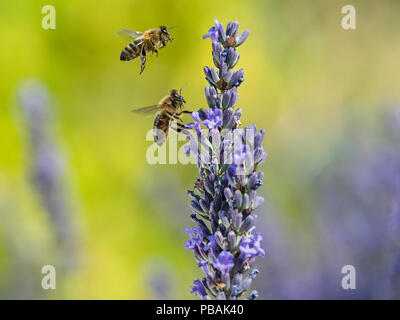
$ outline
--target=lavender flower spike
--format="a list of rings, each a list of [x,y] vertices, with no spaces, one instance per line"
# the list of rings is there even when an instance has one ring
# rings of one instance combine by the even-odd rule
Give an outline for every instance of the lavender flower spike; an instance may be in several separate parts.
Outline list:
[[[190,139],[186,149],[196,158],[200,176],[194,185],[194,189],[188,192],[193,199],[190,206],[193,213],[190,218],[198,225],[194,228],[183,230],[190,235],[184,246],[187,251],[192,250],[197,264],[204,274],[204,278],[194,280],[190,291],[202,299],[247,299],[252,300],[258,297],[257,291],[249,289],[259,271],[254,266],[257,257],[264,257],[265,253],[261,247],[262,235],[254,233],[257,215],[252,212],[263,203],[263,198],[256,194],[258,188],[262,185],[263,173],[257,170],[259,165],[263,163],[266,157],[262,144],[265,131],[261,129],[258,133],[255,125],[239,128],[242,110],[235,107],[238,97],[238,88],[244,80],[244,69],[234,70],[240,56],[236,49],[248,37],[248,31],[238,34],[239,26],[238,22],[229,22],[226,29],[215,19],[215,24],[203,38],[211,38],[213,59],[215,67],[205,67],[204,72],[209,85],[204,89],[208,108],[191,113],[195,122],[185,125],[195,133]],[[206,150],[202,150],[204,145]]]

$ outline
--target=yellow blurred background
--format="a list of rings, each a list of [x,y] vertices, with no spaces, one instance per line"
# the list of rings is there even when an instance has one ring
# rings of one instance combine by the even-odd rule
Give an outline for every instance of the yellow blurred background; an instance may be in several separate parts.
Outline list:
[[[390,108],[400,100],[400,19],[400,1],[349,0],[331,0],[187,1],[183,0],[157,1],[2,0],[0,4],[0,102],[0,298],[137,299],[191,299],[189,284],[201,274],[192,256],[182,247],[187,235],[181,230],[192,225],[187,193],[196,179],[197,170],[194,165],[149,165],[144,154],[151,143],[144,139],[152,124],[152,118],[137,118],[130,113],[131,108],[155,104],[171,89],[187,84],[183,92],[189,109],[205,107],[203,67],[212,64],[210,40],[201,40],[216,18],[225,25],[232,20],[240,21],[240,30],[250,29],[250,37],[239,49],[241,56],[238,66],[245,69],[245,81],[239,89],[239,105],[243,110],[242,124],[255,123],[267,131],[263,146],[269,153],[264,169],[266,182],[260,191],[291,227],[290,237],[311,247],[313,239],[306,230],[314,195],[310,190],[313,178],[335,161],[335,147],[345,142],[352,118],[372,129],[380,108]],[[42,83],[49,95],[48,106],[52,115],[52,139],[64,160],[65,192],[76,239],[75,247],[62,259],[52,225],[30,178],[31,154],[29,139],[18,96],[21,87],[29,78]],[[118,57],[126,43],[113,34],[120,28],[144,30],[161,25],[178,26],[172,33],[174,40],[155,57],[148,58],[146,70],[139,76],[139,61],[121,62]],[[49,264],[58,268],[62,260],[69,260],[69,254],[76,260],[67,270],[57,273],[57,289],[45,291],[40,287],[42,266]],[[348,3],[357,9],[357,30],[343,30],[341,8]],[[56,8],[56,30],[43,30],[41,8],[49,3]],[[267,255],[258,265],[275,258],[266,246]],[[267,205],[257,213],[268,214]]]

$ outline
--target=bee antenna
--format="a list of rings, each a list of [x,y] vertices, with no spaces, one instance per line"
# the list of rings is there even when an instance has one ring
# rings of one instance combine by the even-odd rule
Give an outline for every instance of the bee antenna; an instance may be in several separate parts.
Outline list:
[[[178,27],[176,24],[175,26],[169,27],[168,30],[174,29],[174,28]]]
[[[181,93],[183,89],[183,88],[187,86],[187,83],[185,84],[180,88],[179,92],[181,95]]]

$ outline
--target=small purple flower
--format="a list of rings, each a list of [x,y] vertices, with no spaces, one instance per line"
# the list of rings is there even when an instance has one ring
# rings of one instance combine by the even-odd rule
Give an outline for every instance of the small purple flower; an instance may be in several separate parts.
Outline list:
[[[48,215],[49,220],[60,257],[62,257],[60,264],[66,271],[75,267],[79,257],[78,242],[76,241],[78,233],[76,229],[74,215],[72,211],[68,189],[65,182],[65,171],[66,163],[62,153],[60,151],[54,138],[53,127],[56,119],[53,117],[50,96],[46,86],[40,81],[31,79],[23,82],[18,90],[19,103],[22,111],[20,114],[23,126],[26,130],[26,136],[29,140],[29,173],[31,177],[33,190],[36,192],[41,201],[43,208]]]
[[[218,245],[216,241],[214,236],[212,235],[211,234],[208,238],[209,242],[205,245],[204,250],[207,251],[211,249],[214,252],[216,252],[218,247]]]
[[[262,240],[262,236],[260,234],[256,234],[256,235],[244,237],[241,241],[239,247],[241,254],[245,256],[246,259],[251,259],[258,256],[264,257],[265,256],[265,252],[264,251],[260,246]]]
[[[197,279],[193,281],[194,286],[191,286],[191,293],[193,293],[200,297],[200,298],[204,298],[207,294],[206,295],[206,290],[204,286],[200,280],[198,279]]]
[[[199,116],[199,112],[192,112],[192,117],[195,121],[194,123],[190,123],[185,125],[186,128],[195,128],[197,134],[201,134],[201,121]]]
[[[193,249],[197,246],[195,245],[201,245],[203,241],[203,234],[201,230],[193,227],[189,230],[187,227],[184,231],[186,233],[190,236],[190,239],[185,242],[184,246],[187,251],[188,253],[189,251],[189,249]]]
[[[204,39],[210,38],[212,41],[213,42],[217,42],[219,37],[219,29],[223,27],[222,26],[218,21],[219,20],[215,19],[215,25],[210,28],[207,34],[204,35],[203,38]]]
[[[221,126],[222,126],[222,113],[221,109],[213,109],[215,110],[210,109],[207,113],[207,120],[203,121],[203,125],[209,128],[210,129],[215,129]]]
[[[220,98],[214,86],[210,86],[212,87],[206,87],[205,89],[205,93],[207,101],[208,104],[210,108],[214,109],[215,108],[219,108],[220,106]]]
[[[217,262],[213,264],[215,268],[220,270],[223,273],[228,273],[230,270],[234,265],[233,259],[234,257],[230,252],[226,251],[223,251],[218,255]]]
[[[196,157],[198,153],[198,147],[196,142],[193,138],[192,136],[188,136],[189,144],[184,146],[184,151],[186,155],[192,154],[192,155]]]
[[[239,28],[239,24],[237,21],[229,22],[225,31],[222,24],[215,18],[215,25],[209,29],[209,32],[203,36],[203,39],[210,37],[213,43],[220,41],[219,42],[226,48],[235,48],[241,45],[247,39],[249,34],[249,30],[245,30],[242,34],[238,33]]]

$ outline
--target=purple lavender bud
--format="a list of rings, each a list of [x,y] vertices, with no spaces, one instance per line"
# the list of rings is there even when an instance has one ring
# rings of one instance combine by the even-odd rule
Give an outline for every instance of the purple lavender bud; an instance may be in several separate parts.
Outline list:
[[[258,147],[255,151],[254,156],[254,161],[255,163],[262,164],[265,160],[267,156],[267,152],[264,151],[262,147]]]
[[[235,229],[239,229],[242,223],[242,214],[240,213],[236,213],[236,210],[232,218],[233,222],[233,225]]]
[[[237,32],[239,27],[239,23],[236,21],[232,22],[229,22],[226,28],[226,35],[230,37],[233,36],[235,36]]]
[[[232,287],[235,286],[239,287],[240,288],[241,288],[243,276],[241,273],[236,273],[233,277],[232,283]]]
[[[201,220],[197,218],[195,214],[192,214],[191,216],[192,220],[196,222],[203,235],[203,236],[208,237],[212,234],[211,233],[210,231],[204,222],[204,221]]]
[[[240,70],[235,71],[232,76],[228,83],[228,87],[230,88],[235,87],[239,87],[240,85],[244,80],[244,70],[242,69],[238,69]]]
[[[254,148],[262,147],[261,146],[261,144],[265,134],[265,130],[263,129],[261,129],[259,134],[256,134],[254,140]]]
[[[242,110],[243,109],[239,108],[234,112],[234,117],[235,121],[238,121],[240,118],[242,114]]]
[[[210,74],[212,79],[214,83],[217,83],[220,79],[217,72],[213,66],[210,70]]]
[[[226,300],[226,296],[224,292],[222,291],[220,291],[216,297],[216,300]]]
[[[235,49],[231,48],[229,48],[226,52],[226,62],[229,68],[233,68],[238,62],[240,57],[240,55]]]
[[[233,198],[233,194],[230,188],[225,188],[224,190],[224,194],[226,199],[229,200]]]
[[[208,212],[210,209],[210,203],[203,199],[200,200],[200,205],[202,209],[204,212]]]
[[[223,289],[228,290],[229,290],[230,286],[230,276],[229,272],[222,272],[221,275],[221,282],[225,284],[225,288]]]
[[[204,72],[206,76],[206,80],[213,86],[217,86],[218,81],[220,80],[218,75],[216,71],[213,66],[211,69],[207,67],[205,67],[204,70]]]
[[[252,215],[248,215],[244,220],[240,228],[240,232],[248,232],[255,224],[256,218]]]
[[[260,271],[256,268],[254,268],[251,272],[249,276],[251,279],[255,279],[259,272]]]
[[[212,54],[214,63],[217,68],[220,68],[222,62],[225,62],[226,56],[226,52],[223,56],[222,54],[224,50],[222,45],[219,43],[213,42],[212,45]]]
[[[214,195],[215,190],[214,189],[213,185],[207,180],[204,181],[204,186],[206,190],[209,194]]]
[[[211,210],[215,213],[218,213],[220,211],[222,202],[222,196],[219,194],[218,193],[213,199],[210,210]]]
[[[257,172],[256,174],[255,172],[251,174],[248,179],[247,184],[246,186],[247,190],[252,190],[255,185],[258,178]]]
[[[225,91],[222,97],[222,108],[225,110],[229,108],[233,108],[237,102],[238,96],[237,88],[235,87],[231,89],[226,91]]]
[[[245,30],[244,32],[236,37],[236,43],[235,47],[237,47],[244,43],[244,41],[248,38],[249,34],[249,30]]]
[[[214,235],[215,240],[218,245],[224,250],[225,248],[224,238],[221,232],[219,231],[217,231]]]
[[[195,248],[194,246],[193,251],[195,259],[199,262],[204,261],[205,258],[196,246]],[[187,250],[188,252],[188,248],[184,248]]]
[[[204,213],[204,212],[200,205],[196,200],[192,200],[190,204],[190,207],[192,211],[200,215]]]
[[[235,251],[236,249],[236,236],[235,232],[231,231],[228,234],[227,238],[229,247],[230,252],[231,251]]]
[[[212,108],[219,108],[220,106],[220,98],[218,93],[215,88],[216,87],[210,87],[209,90],[210,98],[214,107]],[[205,118],[201,119],[203,120],[203,121],[207,119]]]
[[[234,109],[230,108],[226,110],[223,116],[223,128],[226,129],[232,129],[236,124],[235,118],[234,118],[233,114],[233,110]]]
[[[251,285],[252,281],[252,278],[248,277],[242,282],[242,289],[244,290],[248,289]]]
[[[236,298],[242,290],[242,288],[240,286],[236,285],[232,285],[231,295],[231,299]]]
[[[208,258],[211,264],[212,262],[212,264],[215,263],[217,261],[216,254],[215,256],[214,250],[209,250],[208,253]]]
[[[230,224],[230,222],[226,212],[221,210],[220,212],[219,210],[219,217],[221,221],[225,228],[229,228]]]
[[[259,297],[259,295],[257,291],[255,290],[253,290],[250,294],[248,299],[250,300],[254,300]]]
[[[219,35],[218,39],[220,42],[225,43],[226,41],[226,35],[222,25],[221,23],[218,27],[218,37]]]
[[[225,109],[231,107],[233,106],[229,106],[229,104],[231,97],[232,94],[230,90],[228,90],[224,92],[222,98],[222,108]]]
[[[242,194],[240,191],[241,190],[236,190],[234,194],[235,202],[235,204],[237,208],[241,208],[242,204],[243,195]]]

